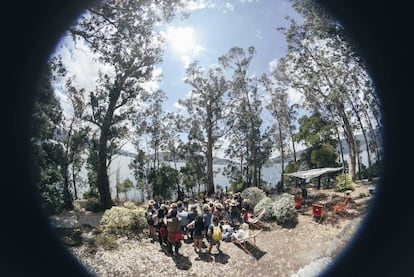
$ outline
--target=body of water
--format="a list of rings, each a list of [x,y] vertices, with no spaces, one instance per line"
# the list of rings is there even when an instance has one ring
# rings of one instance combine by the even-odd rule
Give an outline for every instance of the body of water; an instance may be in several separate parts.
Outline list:
[[[115,186],[116,182],[117,174],[119,174],[119,181],[121,182],[128,178],[136,185],[136,181],[132,170],[129,169],[129,165],[133,159],[132,157],[119,155],[115,157],[111,164],[108,174],[109,175],[110,187],[113,198],[116,196],[116,191]],[[281,163],[275,163],[270,167],[263,167],[262,172],[262,179],[268,183],[271,187],[275,187],[275,186],[280,179],[281,169]],[[217,164],[213,166],[214,171],[217,172],[214,176],[214,182],[215,186],[220,186],[224,188],[229,186],[229,181],[227,177],[222,174],[223,170],[227,166],[222,164]],[[132,189],[128,191],[126,196],[129,200],[142,201],[144,200],[141,190],[137,189]],[[83,192],[89,188],[80,188],[77,196],[82,197]],[[186,163],[182,162],[176,162],[177,169],[181,168]],[[363,163],[367,164],[367,161],[365,152],[362,156]],[[124,192],[118,196],[123,199],[125,198]],[[345,155],[345,159],[348,160],[348,155]],[[170,166],[174,167],[174,163],[171,163]]]

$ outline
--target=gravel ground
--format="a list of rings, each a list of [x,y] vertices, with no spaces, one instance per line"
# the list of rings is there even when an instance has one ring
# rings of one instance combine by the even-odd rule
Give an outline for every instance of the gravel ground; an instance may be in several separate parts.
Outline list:
[[[312,276],[317,273],[336,256],[354,233],[359,225],[371,197],[354,198],[348,208],[348,213],[343,216],[333,214],[329,211],[321,224],[316,224],[312,216],[312,210],[310,206],[303,214],[299,214],[298,223],[294,226],[287,228],[272,224],[270,230],[263,230],[257,237],[256,243],[257,247],[253,252],[254,257],[246,253],[238,246],[230,242],[222,242],[221,252],[211,254],[195,252],[191,243],[183,243],[178,256],[168,256],[157,242],[153,243],[148,238],[140,241],[122,238],[118,240],[119,247],[115,250],[106,250],[100,249],[94,254],[88,253],[86,246],[74,247],[70,248],[73,254],[79,258],[83,264],[98,276],[222,276]],[[359,193],[357,189],[353,194],[358,197]]]

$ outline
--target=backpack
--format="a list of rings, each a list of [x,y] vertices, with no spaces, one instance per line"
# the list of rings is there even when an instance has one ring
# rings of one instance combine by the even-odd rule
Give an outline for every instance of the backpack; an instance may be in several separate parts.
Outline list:
[[[213,232],[212,236],[213,240],[218,241],[220,241],[222,236],[221,228],[218,226],[214,226],[213,228]]]

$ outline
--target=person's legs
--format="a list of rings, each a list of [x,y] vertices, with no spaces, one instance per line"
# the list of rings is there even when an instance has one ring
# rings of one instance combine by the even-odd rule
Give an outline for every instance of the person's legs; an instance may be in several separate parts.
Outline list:
[[[175,254],[178,254],[179,249],[181,244],[180,241],[178,241],[174,243],[174,248]]]
[[[172,246],[172,241],[171,243],[168,239],[167,242],[167,251],[170,255],[171,254],[173,253]]]
[[[197,246],[200,252],[202,249],[202,239],[197,239]]]

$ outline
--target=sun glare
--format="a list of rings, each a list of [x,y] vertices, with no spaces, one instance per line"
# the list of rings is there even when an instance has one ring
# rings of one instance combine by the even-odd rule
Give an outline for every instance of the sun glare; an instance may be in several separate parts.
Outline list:
[[[190,27],[179,27],[169,26],[166,31],[167,35],[167,42],[170,48],[174,53],[178,55],[181,60],[185,63],[190,59],[197,57],[204,49],[197,41],[197,36],[196,36],[194,28]]]

